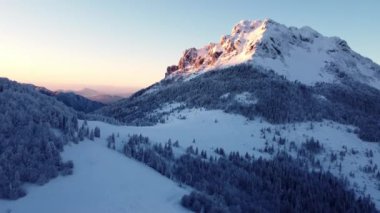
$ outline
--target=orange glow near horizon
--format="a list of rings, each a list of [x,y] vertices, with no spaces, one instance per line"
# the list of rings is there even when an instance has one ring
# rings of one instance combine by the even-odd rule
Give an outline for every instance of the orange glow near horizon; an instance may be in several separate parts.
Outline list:
[[[0,0],[0,76],[24,83],[30,83],[54,89],[111,88],[122,91],[128,88],[144,88],[162,79],[167,67],[177,63],[185,49],[193,47],[201,47],[213,41],[217,41],[223,35],[230,32],[230,28],[241,19],[261,19],[268,16],[289,26],[300,27],[306,25],[311,26],[323,34],[330,36],[339,36],[345,39],[355,51],[379,63],[380,59],[378,40],[380,33],[380,29],[377,25],[379,3],[343,4],[339,2],[325,1],[325,5],[318,0],[310,6],[311,2],[299,1],[296,8],[293,4],[279,6],[278,2],[256,1],[247,1],[243,4],[237,4],[233,1],[225,1],[221,5],[211,1],[201,1],[202,7],[192,1],[75,1],[34,1]],[[198,14],[191,17],[183,14]],[[351,26],[361,26],[359,30]],[[331,14],[323,17],[319,14]],[[345,8],[337,11],[336,7]],[[347,14],[354,14],[348,18]]]
[[[50,26],[39,26],[40,22],[32,21],[30,26],[25,23],[21,24],[17,22],[27,22],[30,20],[19,20],[15,19],[15,23],[11,24],[5,20],[0,20],[0,77],[5,77],[23,83],[30,83],[56,90],[59,89],[80,89],[85,87],[92,88],[102,88],[102,90],[123,93],[127,91],[134,90],[145,87],[162,79],[164,75],[166,61],[159,58],[149,55],[149,46],[143,44],[138,46],[138,50],[127,38],[120,41],[111,40],[103,34],[86,32],[86,34],[80,32],[73,29],[67,29],[53,24]],[[152,58],[147,64],[146,58]]]
[[[0,35],[0,77],[5,77],[23,83],[30,83],[56,90],[59,89],[80,89],[85,87],[94,88],[119,88],[123,92],[132,88],[140,88],[145,87],[161,79],[163,75],[155,74],[145,75],[150,72],[144,72],[140,69],[155,69],[146,65],[139,67],[135,65],[141,62],[132,62],[127,60],[130,56],[126,55],[115,56],[111,54],[107,55],[107,53],[101,54],[79,46],[69,49],[75,45],[68,46],[58,45],[53,46],[48,43],[43,44],[35,41],[24,41],[21,39],[6,38]]]

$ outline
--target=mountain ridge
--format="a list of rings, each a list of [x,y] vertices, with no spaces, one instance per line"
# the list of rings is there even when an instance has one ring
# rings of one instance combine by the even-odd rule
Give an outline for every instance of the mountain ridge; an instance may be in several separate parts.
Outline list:
[[[165,116],[171,112],[161,112],[161,108],[166,104],[175,103],[181,103],[180,109],[190,108],[220,109],[230,113],[240,114],[249,119],[260,117],[272,123],[292,123],[296,122],[330,120],[343,124],[349,124],[358,127],[356,131],[361,139],[368,141],[380,141],[379,127],[380,112],[378,107],[380,103],[380,66],[352,51],[345,41],[336,37],[325,37],[308,27],[298,28],[285,26],[269,19],[262,21],[241,21],[233,29],[231,35],[224,36],[219,44],[212,44],[199,49],[192,48],[187,50],[177,65],[168,67],[165,78],[159,82],[137,92],[130,97],[105,107],[95,112],[105,116],[109,116],[129,125],[147,126],[165,122]],[[263,36],[266,31],[272,36]]]
[[[115,95],[103,93],[93,89],[89,88],[83,88],[83,89],[75,91],[70,91],[78,95],[80,95],[84,97],[93,101],[99,102],[104,104],[108,104],[116,102],[124,98],[122,95],[118,95],[114,94]]]
[[[222,36],[219,43],[211,43],[201,48],[192,48],[185,50],[177,65],[168,66],[165,78],[181,78],[190,79],[198,75],[211,70],[246,63],[272,70],[279,74],[284,76],[291,81],[299,81],[308,85],[313,85],[318,82],[326,82],[328,83],[339,82],[341,78],[350,78],[373,87],[380,89],[380,66],[368,58],[362,56],[354,51],[348,46],[347,42],[337,37],[328,37],[324,36],[313,29],[307,26],[299,28],[286,26],[269,19],[251,21],[243,20],[234,26],[230,35]]]
[[[65,91],[52,91],[44,87],[37,86],[33,85],[29,85],[31,86],[41,93],[48,96],[54,97],[59,101],[60,101],[69,107],[71,107],[77,111],[83,112],[86,113],[92,112],[104,106],[105,106],[105,104],[97,101],[92,100],[82,95],[76,94],[75,92]]]

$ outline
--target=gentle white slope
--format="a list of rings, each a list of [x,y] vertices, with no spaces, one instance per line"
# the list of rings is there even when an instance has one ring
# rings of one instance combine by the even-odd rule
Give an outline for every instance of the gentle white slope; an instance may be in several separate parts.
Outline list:
[[[266,143],[277,151],[278,149],[287,151],[292,140],[298,148],[307,139],[312,137],[320,141],[325,148],[324,152],[315,156],[321,162],[321,166],[326,170],[330,170],[334,175],[347,177],[350,182],[352,187],[359,195],[370,194],[378,208],[380,208],[380,180],[378,180],[371,174],[363,172],[364,166],[379,164],[380,160],[380,147],[378,143],[365,142],[360,139],[352,132],[355,127],[339,124],[331,121],[315,122],[309,122],[281,125],[274,125],[259,119],[252,121],[248,121],[243,116],[230,114],[225,113],[219,110],[185,109],[185,110],[171,114],[166,123],[148,127],[116,126],[96,121],[89,122],[89,126],[92,128],[99,126],[102,130],[101,134],[104,139],[112,134],[119,135],[116,139],[118,149],[122,149],[122,144],[128,140],[128,136],[134,134],[141,134],[148,137],[155,142],[166,143],[170,138],[173,142],[178,140],[182,152],[189,146],[197,147],[202,150],[206,150],[208,154],[213,154],[216,148],[222,147],[226,152],[237,151],[243,153],[247,152],[257,157],[260,156],[267,158],[272,156],[264,151]],[[277,131],[282,137],[287,139],[286,145],[281,146],[271,140],[274,137],[278,138]],[[330,161],[331,152],[337,154],[338,158],[334,163]],[[179,104],[167,105],[168,109],[175,108],[181,105]],[[370,150],[374,153],[372,157],[366,157],[366,152]],[[261,130],[263,129],[271,129],[270,133],[266,131],[264,139]],[[339,154],[347,149],[345,156],[342,159]],[[290,152],[291,155],[296,156],[297,152]],[[352,154],[350,150],[355,150],[357,154]]]
[[[257,157],[271,158],[271,155],[264,151],[266,144],[273,146],[275,150],[288,150],[292,140],[298,148],[308,138],[312,137],[318,140],[323,144],[325,151],[315,156],[320,162],[324,170],[330,170],[334,175],[348,178],[358,195],[370,194],[377,207],[380,208],[380,181],[375,178],[373,174],[362,171],[365,166],[379,164],[380,160],[380,147],[378,143],[365,142],[359,139],[352,131],[354,127],[327,121],[312,123],[308,122],[282,125],[274,125],[259,119],[248,121],[243,116],[224,113],[219,110],[187,109],[169,114],[166,123],[148,127],[117,126],[97,121],[88,121],[89,128],[101,127],[101,138],[94,142],[86,141],[76,145],[72,144],[66,147],[63,156],[65,160],[73,159],[75,167],[74,174],[70,176],[57,178],[43,186],[28,186],[29,195],[16,201],[0,201],[0,213],[6,212],[7,209],[12,209],[12,213],[35,212],[41,213],[48,212],[64,213],[69,212],[89,212],[93,213],[102,212],[176,212],[187,211],[180,206],[180,200],[183,195],[189,193],[192,189],[184,189],[143,164],[130,159],[117,152],[132,134],[141,134],[148,137],[154,142],[166,143],[170,138],[173,142],[178,140],[180,147],[174,151],[180,153],[184,152],[185,148],[191,145],[207,151],[208,155],[213,154],[216,148],[222,147],[226,152],[237,151],[243,153],[247,152]],[[116,151],[107,148],[105,139],[112,134],[116,135]],[[273,137],[279,138],[276,132],[288,140],[284,146],[272,141]],[[168,110],[182,106],[181,104],[171,104],[162,110]],[[331,153],[337,154],[338,158],[335,162],[329,161]],[[370,157],[365,155],[370,149],[374,155]],[[339,155],[344,150],[348,150],[343,158]],[[296,151],[289,154],[296,156]],[[265,128],[265,139],[262,133]]]
[[[42,186],[27,186],[29,194],[25,197],[15,201],[8,201],[0,200],[0,213],[6,212],[10,209],[12,213],[72,213],[76,212],[87,213],[108,213],[145,212],[180,212],[187,211],[180,206],[180,198],[189,191],[179,187],[173,182],[146,166],[140,163],[125,157],[117,152],[104,148],[103,143],[86,141],[77,145],[73,144],[66,147],[62,157],[66,160],[73,160],[75,168],[73,175],[65,177],[59,177]]]

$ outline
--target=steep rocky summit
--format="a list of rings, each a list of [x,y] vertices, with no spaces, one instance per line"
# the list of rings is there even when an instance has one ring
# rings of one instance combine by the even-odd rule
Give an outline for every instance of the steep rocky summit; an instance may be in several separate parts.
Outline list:
[[[347,42],[337,37],[327,37],[322,35],[309,27],[298,28],[285,26],[270,19],[263,20],[246,21],[241,21],[233,27],[231,34],[222,36],[219,43],[211,43],[199,49],[191,48],[186,50],[177,65],[168,66],[166,74],[166,78],[180,77],[189,78],[203,73],[207,71],[239,64],[243,63],[247,63],[274,71],[278,74],[284,76],[289,80],[296,81],[309,85],[313,85],[317,82],[323,82],[332,83],[338,81],[343,78],[349,78],[371,86],[380,89],[380,66],[368,59],[355,52],[348,46]]]

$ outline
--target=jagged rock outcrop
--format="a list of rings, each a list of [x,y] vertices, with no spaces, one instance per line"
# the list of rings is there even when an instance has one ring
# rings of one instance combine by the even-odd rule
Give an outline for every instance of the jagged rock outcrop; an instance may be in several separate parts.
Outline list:
[[[371,86],[380,89],[380,66],[368,59],[353,51],[349,46],[346,41],[336,37],[327,37],[308,27],[299,28],[286,26],[269,19],[264,20],[248,21],[242,21],[234,26],[230,35],[225,35],[220,39],[219,43],[211,43],[199,49],[193,48],[187,49],[179,61],[178,65],[168,67],[166,74],[166,78],[177,77],[175,76],[186,77],[197,75],[207,71],[239,64],[246,63],[272,70],[292,81],[298,81],[308,85],[313,85],[318,82],[326,82],[331,83],[339,81],[343,78],[349,78]]]

